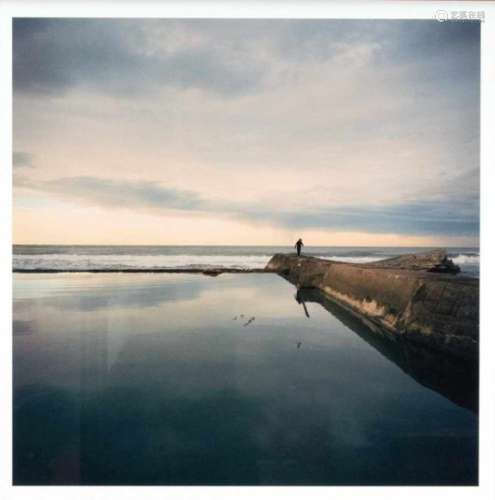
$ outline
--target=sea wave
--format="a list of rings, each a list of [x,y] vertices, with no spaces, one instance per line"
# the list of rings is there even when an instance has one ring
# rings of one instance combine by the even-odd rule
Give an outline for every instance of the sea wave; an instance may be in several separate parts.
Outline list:
[[[451,255],[449,256],[455,264],[460,265],[458,266],[465,265],[476,266],[480,264],[480,259],[479,254],[463,254]],[[328,257],[326,256],[321,258],[327,258],[333,260],[345,262],[356,263],[365,263],[378,261],[390,257],[376,256],[360,257],[336,256]]]
[[[230,268],[241,270],[263,269],[270,259],[272,255],[231,255],[210,255],[188,254],[166,255],[96,254],[73,254],[47,253],[45,254],[14,254],[13,259],[14,270],[65,270],[69,271],[100,270],[118,270],[141,269],[145,270],[164,269],[187,269]],[[380,255],[327,255],[313,255],[318,258],[351,263],[367,263],[379,261],[390,256]],[[459,254],[451,256],[454,263],[471,272],[479,267],[479,255],[473,254]]]
[[[87,255],[69,254],[65,255],[55,254],[21,255],[14,255],[13,262],[14,269],[25,270],[97,270],[160,269],[180,269],[213,268],[256,269],[264,268],[271,256],[267,255],[262,256],[228,255]]]
[[[453,255],[452,259],[454,263],[460,266],[464,264],[473,265],[479,265],[480,261],[480,259],[479,255],[471,254],[462,254],[454,256]]]
[[[23,254],[14,255],[14,269],[27,270],[111,270],[120,269],[124,270],[133,269],[187,269],[210,268],[259,269],[263,269],[272,256],[268,255],[134,255],[121,255],[39,254],[35,255]],[[367,256],[319,255],[315,257],[324,259],[352,263],[365,263],[383,260],[384,256]]]

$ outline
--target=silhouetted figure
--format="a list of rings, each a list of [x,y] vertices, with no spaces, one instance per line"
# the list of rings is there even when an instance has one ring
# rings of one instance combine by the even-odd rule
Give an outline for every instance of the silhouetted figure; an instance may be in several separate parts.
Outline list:
[[[302,239],[298,239],[298,240],[295,245],[295,246],[297,250],[297,255],[300,256],[301,254],[301,247],[304,246]]]

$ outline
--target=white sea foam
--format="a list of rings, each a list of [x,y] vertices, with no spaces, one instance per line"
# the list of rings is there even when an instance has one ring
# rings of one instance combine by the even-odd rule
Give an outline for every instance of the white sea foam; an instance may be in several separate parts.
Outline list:
[[[31,270],[73,270],[140,269],[192,269],[197,268],[220,267],[243,269],[253,269],[264,268],[271,255],[186,255],[102,255],[46,254],[34,255],[20,254],[14,255],[13,264],[14,269]]]
[[[85,270],[90,269],[94,270],[117,269],[187,269],[217,267],[244,269],[263,269],[270,259],[272,255],[190,255],[186,254],[178,255],[96,255],[68,254],[41,254],[35,255],[19,254],[14,256],[14,269],[31,270]],[[369,256],[318,256],[320,258],[352,263],[363,263],[372,262],[383,259],[383,257]]]
[[[241,269],[261,269],[265,267],[272,255],[208,255],[188,254],[166,255],[144,255],[112,254],[108,255],[88,254],[15,254],[13,260],[13,269],[28,270],[113,270],[142,269],[146,270],[161,269],[187,269],[219,267]],[[382,260],[387,257],[374,255],[362,256],[330,255],[320,255],[319,258],[351,263],[367,263]],[[479,267],[479,255],[459,254],[452,259],[459,266],[470,269]]]
[[[388,257],[378,256],[364,256],[360,257],[344,256],[330,256],[320,257],[338,261],[353,263],[362,263],[375,262],[383,259]],[[475,266],[479,265],[480,261],[479,255],[472,255],[460,254],[452,257],[452,261],[456,264],[460,266],[465,265]]]
[[[459,255],[452,258],[452,259],[454,263],[460,266],[464,264],[471,265],[479,265],[480,261],[480,259],[479,255],[467,255],[461,254]]]

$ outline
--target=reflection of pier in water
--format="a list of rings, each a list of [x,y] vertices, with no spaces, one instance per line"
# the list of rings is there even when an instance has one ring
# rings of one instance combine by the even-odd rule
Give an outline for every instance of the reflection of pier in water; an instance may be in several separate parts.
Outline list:
[[[397,338],[368,321],[349,311],[327,298],[323,293],[315,289],[298,289],[296,296],[296,301],[304,306],[305,315],[310,318],[304,302],[314,302],[318,303],[335,317],[388,359],[393,362],[422,385],[437,392],[456,404],[477,413],[478,409],[478,364],[468,362],[455,358]]]

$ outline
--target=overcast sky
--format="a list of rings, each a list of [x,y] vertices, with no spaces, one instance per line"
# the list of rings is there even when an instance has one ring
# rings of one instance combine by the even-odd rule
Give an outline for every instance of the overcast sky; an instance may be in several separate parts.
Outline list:
[[[160,244],[291,244],[300,235],[308,245],[476,245],[479,241],[479,23],[469,22],[405,21],[161,20],[81,20],[19,19],[14,22],[14,243]]]

